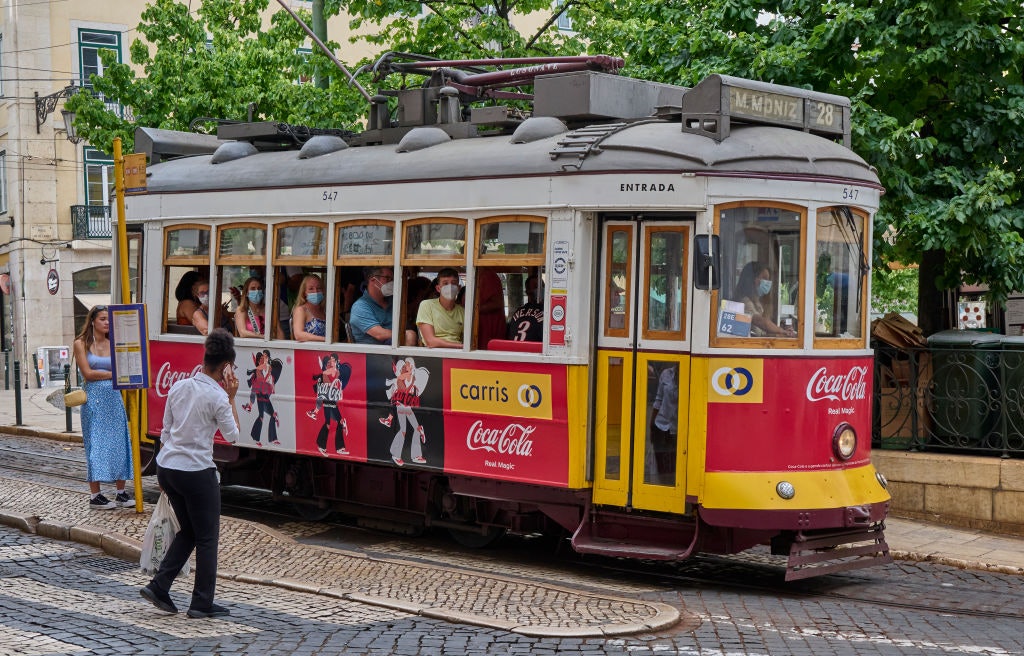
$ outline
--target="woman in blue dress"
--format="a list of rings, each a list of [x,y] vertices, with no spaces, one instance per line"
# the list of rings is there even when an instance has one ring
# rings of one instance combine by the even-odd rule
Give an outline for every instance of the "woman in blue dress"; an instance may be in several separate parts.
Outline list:
[[[82,431],[87,463],[87,477],[91,494],[89,508],[99,510],[133,506],[135,502],[125,489],[125,482],[132,479],[131,447],[125,410],[120,393],[113,389],[109,332],[109,318],[106,306],[96,305],[89,311],[84,325],[73,345],[77,367],[85,381],[84,387],[88,399],[81,409]],[[101,493],[100,482],[115,482],[115,499],[111,501]]]

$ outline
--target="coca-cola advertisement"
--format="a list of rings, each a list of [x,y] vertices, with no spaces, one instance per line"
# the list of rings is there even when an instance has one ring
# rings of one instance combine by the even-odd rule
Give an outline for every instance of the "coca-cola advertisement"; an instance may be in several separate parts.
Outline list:
[[[446,471],[531,483],[564,486],[568,484],[568,428],[564,410],[567,402],[566,367],[558,365],[542,366],[499,363],[448,361],[446,365],[445,387],[449,392],[449,411],[446,421]]]
[[[862,466],[868,461],[871,441],[871,358],[856,356],[848,358],[813,359],[765,359],[753,367],[744,362],[736,366],[724,359],[715,361],[712,370],[734,372],[719,377],[720,381],[739,381],[731,385],[720,383],[709,390],[706,468],[710,471],[830,470]],[[844,422],[852,425],[858,436],[857,450],[848,461],[838,461],[832,450],[832,438],[835,427]]]
[[[363,354],[355,354],[334,350],[324,351],[296,351],[296,391],[295,395],[297,436],[296,452],[320,456],[362,460],[366,458],[366,394],[365,381],[367,357]]]
[[[150,359],[152,379],[152,385],[148,393],[148,433],[156,437],[160,433],[167,395],[174,383],[182,379],[189,378],[202,371],[202,361],[204,350],[203,344],[181,343],[170,343],[154,341],[150,345]]]
[[[402,467],[409,466],[439,468],[445,468],[445,445],[446,439],[444,418],[443,359],[430,357],[372,356],[367,360],[365,405],[367,413],[367,456],[369,460],[385,462]]]
[[[240,422],[239,445],[292,451],[296,449],[295,436],[294,393],[293,352],[289,349],[271,348],[237,348],[236,362],[239,385],[235,400]]]

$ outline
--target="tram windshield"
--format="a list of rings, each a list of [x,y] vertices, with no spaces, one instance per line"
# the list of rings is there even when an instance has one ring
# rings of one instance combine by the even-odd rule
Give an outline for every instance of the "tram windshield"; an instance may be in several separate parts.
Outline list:
[[[802,251],[801,212],[792,209],[768,206],[741,206],[721,210],[718,217],[718,226],[722,247],[723,280],[719,298],[717,337],[796,339],[801,318],[799,304],[801,283],[800,274],[800,255]]]
[[[820,209],[817,215],[815,260],[814,265],[815,287],[815,338],[860,339],[864,336],[864,313],[866,298],[865,279],[868,265],[866,259],[865,243],[866,233],[865,229],[866,217],[847,206]]]

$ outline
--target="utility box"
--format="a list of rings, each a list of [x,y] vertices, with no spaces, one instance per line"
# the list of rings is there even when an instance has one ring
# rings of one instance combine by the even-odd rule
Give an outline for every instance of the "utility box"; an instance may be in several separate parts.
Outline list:
[[[65,378],[64,373],[64,367],[70,364],[70,354],[68,346],[46,346],[37,348],[37,356],[36,360],[38,381],[41,388],[63,386]]]

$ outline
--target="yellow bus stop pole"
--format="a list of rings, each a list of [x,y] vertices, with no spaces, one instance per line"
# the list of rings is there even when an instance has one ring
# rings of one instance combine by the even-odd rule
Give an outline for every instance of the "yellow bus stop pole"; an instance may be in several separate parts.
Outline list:
[[[126,304],[131,302],[129,282],[128,247],[125,214],[124,160],[122,154],[121,138],[117,137],[113,139],[115,185],[117,209],[117,220],[116,224],[118,243],[117,255],[120,277],[120,302]],[[129,432],[132,446],[134,489],[136,511],[140,513],[143,511],[141,472],[139,405],[140,390],[122,390],[122,396],[125,403],[129,425]]]

